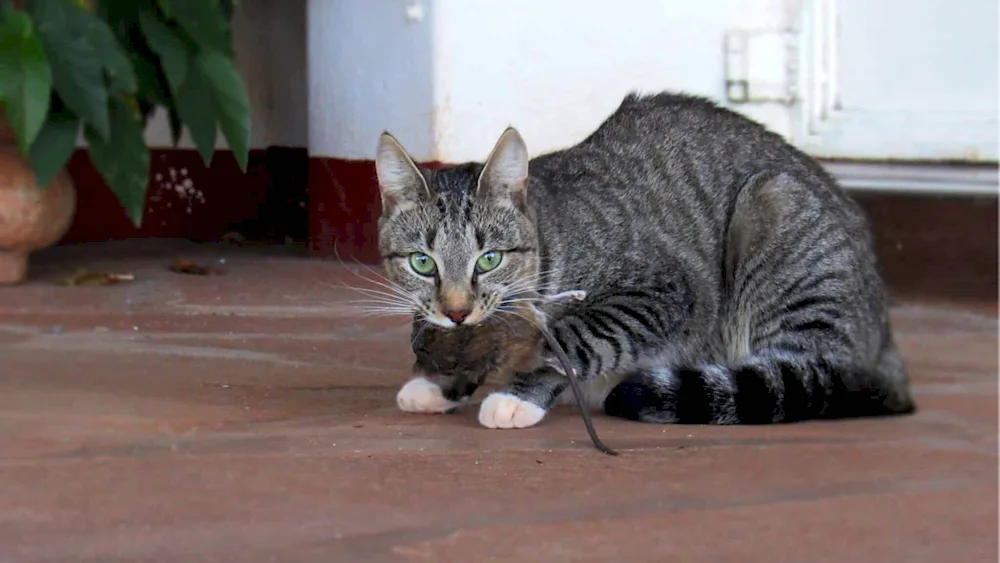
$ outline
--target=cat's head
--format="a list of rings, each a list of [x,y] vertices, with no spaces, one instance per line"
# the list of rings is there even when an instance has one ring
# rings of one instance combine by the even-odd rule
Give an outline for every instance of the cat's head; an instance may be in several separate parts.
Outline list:
[[[526,294],[534,290],[538,275],[537,232],[527,198],[529,157],[523,140],[515,129],[507,128],[483,164],[468,164],[437,170],[419,169],[400,144],[387,132],[380,137],[376,157],[376,169],[382,204],[382,214],[379,220],[379,246],[388,278],[394,283],[394,293],[411,305],[415,315],[437,326],[448,328],[473,325],[513,309]]]

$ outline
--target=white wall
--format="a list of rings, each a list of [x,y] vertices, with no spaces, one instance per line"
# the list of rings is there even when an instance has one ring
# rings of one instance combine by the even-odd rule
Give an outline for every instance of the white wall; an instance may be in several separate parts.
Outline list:
[[[434,113],[433,82],[434,52],[432,44],[434,2],[406,0],[308,0],[308,36],[309,148],[312,155],[353,159],[372,159],[379,134],[388,127],[417,160],[430,160],[433,155]]]
[[[435,19],[435,159],[451,162],[484,158],[506,125],[518,127],[534,155],[580,141],[614,110],[628,92],[671,89],[706,95],[719,100],[725,97],[723,44],[726,32],[736,29],[781,29],[787,25],[785,0],[713,0],[701,2],[670,0],[545,0],[508,0],[501,2],[466,0],[437,0]],[[777,129],[789,130],[787,107],[768,103],[759,115]]]
[[[791,11],[785,5],[799,0],[713,0],[709,2],[679,2],[675,0],[505,0],[309,0],[309,145],[312,155],[369,160],[379,133],[388,128],[418,161],[454,162],[484,157],[503,128],[511,123],[520,128],[534,154],[568,145],[582,139],[612,111],[629,91],[681,90],[723,99],[724,93],[722,49],[725,33],[734,29],[784,29]],[[791,131],[788,107],[777,104],[760,104],[747,110],[781,132]]]

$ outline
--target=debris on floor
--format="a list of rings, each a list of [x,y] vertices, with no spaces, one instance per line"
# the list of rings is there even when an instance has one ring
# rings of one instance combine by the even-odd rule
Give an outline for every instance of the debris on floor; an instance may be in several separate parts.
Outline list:
[[[62,285],[75,286],[101,286],[112,285],[127,281],[132,281],[136,278],[131,274],[123,274],[100,272],[96,272],[85,270],[78,270],[72,275],[60,281]]]
[[[225,275],[225,269],[201,265],[186,259],[177,259],[170,265],[169,269],[173,272],[182,274],[206,276],[213,275]]]

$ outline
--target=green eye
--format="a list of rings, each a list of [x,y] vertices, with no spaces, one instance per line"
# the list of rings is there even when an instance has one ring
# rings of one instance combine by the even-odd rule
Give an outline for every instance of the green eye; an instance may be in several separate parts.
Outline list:
[[[430,276],[434,274],[436,270],[436,263],[431,257],[423,253],[417,252],[410,254],[409,259],[410,267],[417,273],[424,276]]]
[[[495,251],[488,251],[481,255],[477,260],[476,265],[476,269],[478,273],[483,273],[491,271],[497,268],[500,264],[502,260],[502,253]]]

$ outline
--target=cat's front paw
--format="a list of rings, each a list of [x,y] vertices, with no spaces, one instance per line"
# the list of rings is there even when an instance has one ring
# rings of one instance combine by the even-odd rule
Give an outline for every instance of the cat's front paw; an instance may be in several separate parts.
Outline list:
[[[441,387],[425,377],[414,377],[401,388],[396,397],[398,407],[405,412],[422,413],[446,413],[454,411],[461,403],[452,401],[444,397]]]
[[[483,402],[480,409],[478,418],[481,425],[490,428],[524,428],[533,426],[542,420],[547,411],[539,406],[508,393],[496,392],[489,395]]]

